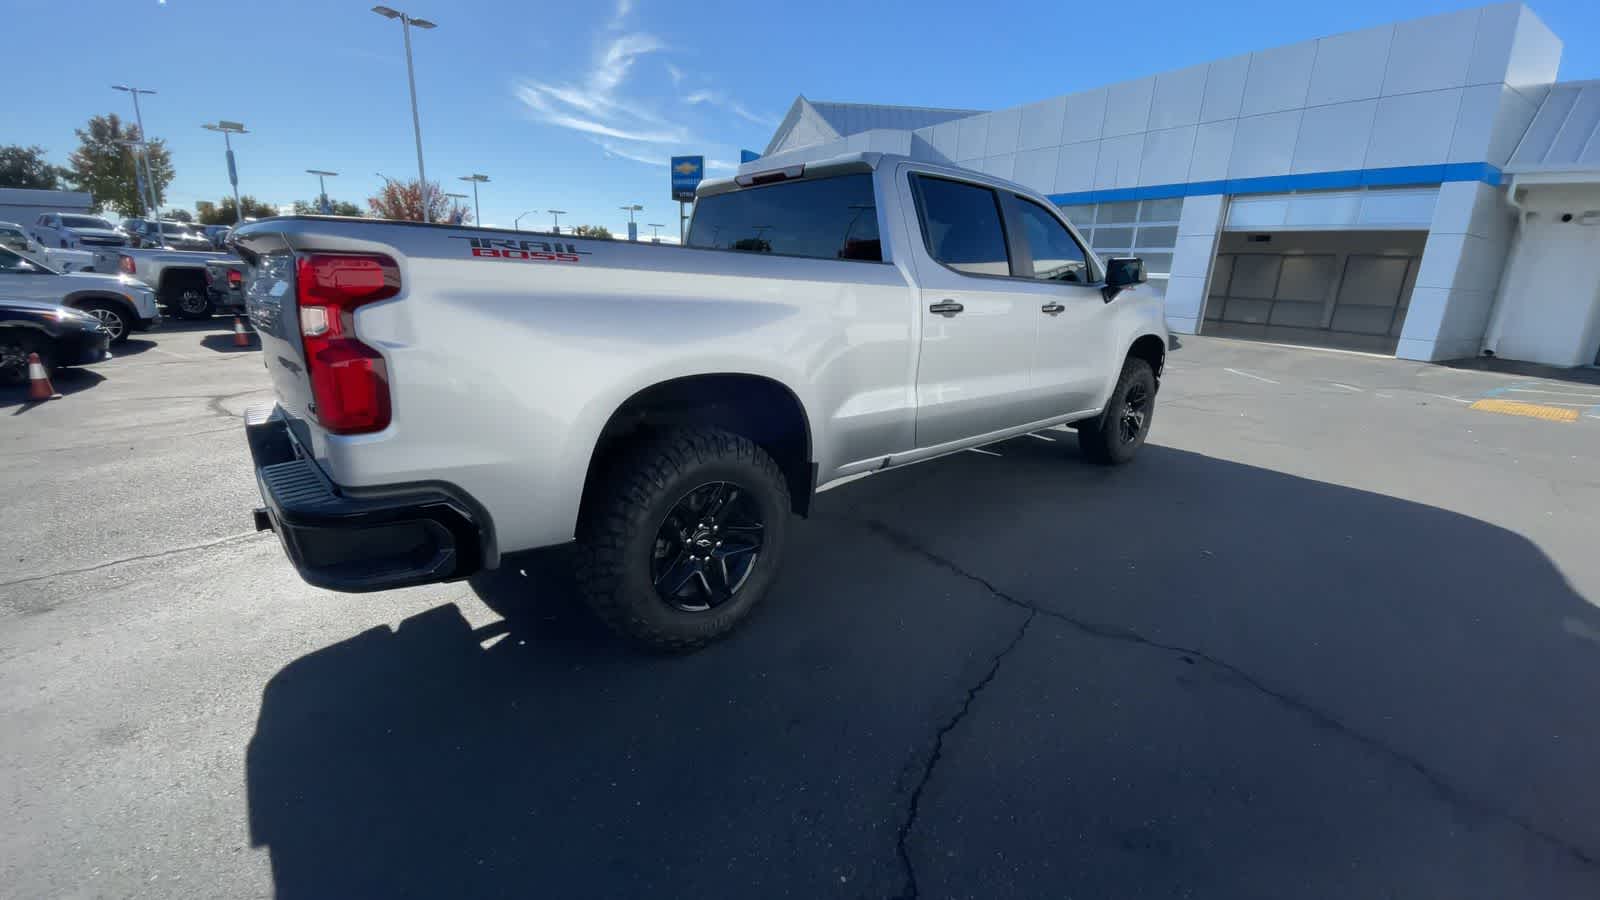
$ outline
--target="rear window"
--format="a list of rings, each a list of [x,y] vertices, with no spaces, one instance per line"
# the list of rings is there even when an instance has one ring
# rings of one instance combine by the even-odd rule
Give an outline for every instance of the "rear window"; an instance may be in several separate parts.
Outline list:
[[[971,275],[1007,276],[1011,274],[1010,260],[997,196],[993,190],[978,185],[915,174],[914,181],[918,188],[921,220],[926,245],[933,258],[954,270]]]
[[[863,173],[781,183],[700,198],[696,204],[687,244],[696,247],[814,258],[882,262],[882,254],[871,174]]]
[[[105,220],[93,217],[63,215],[61,219],[64,226],[71,228],[88,228],[112,230],[111,224]]]

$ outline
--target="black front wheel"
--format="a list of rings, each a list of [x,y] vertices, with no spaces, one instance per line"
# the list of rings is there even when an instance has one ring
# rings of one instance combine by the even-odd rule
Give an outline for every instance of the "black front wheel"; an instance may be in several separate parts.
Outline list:
[[[213,311],[212,304],[204,287],[190,286],[185,286],[174,302],[173,309],[177,317],[188,320],[201,320],[211,318]]]
[[[1157,390],[1157,383],[1151,365],[1144,359],[1128,357],[1106,407],[1100,416],[1078,426],[1079,448],[1090,461],[1106,465],[1118,465],[1130,461],[1145,441],[1151,425]]]
[[[743,436],[712,428],[683,428],[654,433],[618,456],[589,496],[581,519],[577,577],[588,603],[609,626],[630,639],[656,649],[683,650],[696,648],[731,631],[751,610],[774,581],[783,550],[790,507],[785,479],[770,455]]]

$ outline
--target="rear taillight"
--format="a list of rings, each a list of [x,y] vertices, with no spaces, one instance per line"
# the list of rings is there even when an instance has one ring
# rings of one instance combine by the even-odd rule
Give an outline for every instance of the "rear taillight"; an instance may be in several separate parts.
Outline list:
[[[134,258],[125,254],[120,254],[119,257],[118,267],[120,272],[131,275],[136,274],[136,266]]]
[[[243,277],[242,272],[230,268],[227,273],[227,280],[230,287],[236,289],[241,288]]]
[[[299,322],[315,406],[313,412],[320,425],[335,434],[359,434],[383,430],[391,421],[391,408],[385,361],[377,351],[361,342],[355,333],[353,312],[359,307],[395,296],[401,288],[397,264],[386,255],[312,254],[298,258],[296,279]]]

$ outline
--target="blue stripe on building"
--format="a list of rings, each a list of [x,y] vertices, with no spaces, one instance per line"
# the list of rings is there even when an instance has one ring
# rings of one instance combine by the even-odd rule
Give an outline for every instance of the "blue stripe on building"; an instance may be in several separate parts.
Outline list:
[[[1498,168],[1485,162],[1478,162],[1350,170],[1159,185],[1054,194],[1048,198],[1059,206],[1212,195],[1229,195],[1416,185],[1435,185],[1443,183],[1479,181],[1491,186],[1502,184],[1502,174]]]

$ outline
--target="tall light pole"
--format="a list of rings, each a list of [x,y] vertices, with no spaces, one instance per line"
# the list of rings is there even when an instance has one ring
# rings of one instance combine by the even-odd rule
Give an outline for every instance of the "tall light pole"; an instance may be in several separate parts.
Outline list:
[[[660,223],[646,223],[648,227],[653,228],[652,241],[653,242],[659,243],[659,229],[664,226]]]
[[[435,23],[425,19],[415,18],[386,6],[378,6],[372,7],[372,11],[387,18],[397,19],[401,22],[404,42],[419,175],[419,194],[422,198],[422,207],[426,210],[427,204],[426,200],[427,182],[425,173],[418,107],[415,87],[414,70],[409,32],[411,27],[427,30],[437,27]]]
[[[559,225],[559,216],[568,213],[564,210],[550,209],[546,211],[553,216],[553,233],[558,235],[560,234]]]
[[[231,134],[235,133],[244,134],[249,133],[242,123],[225,120],[220,120],[216,123],[206,123],[201,126],[206,129],[223,133],[225,138],[226,154],[228,173],[234,197],[236,213],[236,225],[244,223],[237,184],[237,173],[234,155],[231,149]]]
[[[135,169],[138,199],[142,217],[152,220],[159,220],[159,211],[152,212],[149,206],[149,200],[144,187],[146,179],[140,166],[140,159],[143,152],[144,144],[143,140],[121,139],[116,142],[122,146],[129,148],[132,154]]]
[[[306,173],[317,175],[319,179],[319,211],[325,214],[330,214],[331,207],[328,201],[325,185],[325,177],[336,177],[339,173],[332,171],[322,170],[306,169]]]
[[[141,144],[141,149],[144,160],[144,177],[149,193],[148,217],[159,219],[159,207],[156,188],[147,150]],[[148,137],[142,122],[142,114],[138,98],[140,94],[154,95],[157,91],[119,84],[110,86],[114,89],[128,93],[132,96],[136,117],[136,122],[139,128],[141,142],[147,141]]]
[[[459,180],[472,182],[473,186],[473,191],[475,224],[482,226],[481,211],[478,199],[478,185],[490,181],[489,177],[485,175],[475,173],[471,175],[459,177]]]
[[[520,231],[520,219],[528,215],[533,214],[537,210],[529,210],[518,215],[514,220],[514,230]]]
[[[645,208],[639,204],[631,204],[619,207],[619,209],[629,212],[628,240],[633,241],[637,241],[637,228],[635,222],[634,215],[637,211],[641,211]]]
[[[447,192],[443,194],[443,196],[452,200],[459,200],[463,201],[468,198],[469,195],[462,193],[455,193]],[[452,202],[452,211],[456,204]]]

